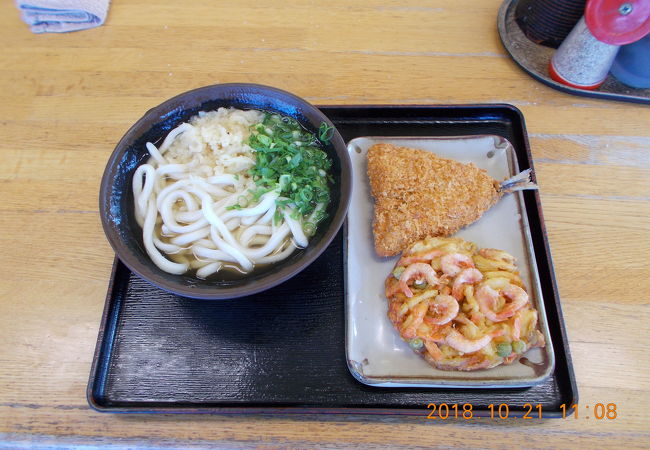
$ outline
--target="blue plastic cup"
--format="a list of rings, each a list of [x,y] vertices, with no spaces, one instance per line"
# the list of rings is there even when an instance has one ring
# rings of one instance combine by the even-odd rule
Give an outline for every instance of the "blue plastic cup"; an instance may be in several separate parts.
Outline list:
[[[621,47],[614,61],[610,70],[611,74],[623,83],[631,87],[638,88],[650,88],[650,35],[646,35],[645,37],[636,42]]]

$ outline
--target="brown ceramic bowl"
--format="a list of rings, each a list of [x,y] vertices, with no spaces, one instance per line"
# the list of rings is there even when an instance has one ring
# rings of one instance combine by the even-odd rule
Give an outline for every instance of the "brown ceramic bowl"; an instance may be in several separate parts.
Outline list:
[[[224,299],[246,296],[268,289],[285,281],[303,270],[323,252],[333,239],[344,221],[351,195],[351,166],[345,143],[336,129],[326,150],[333,161],[332,174],[334,179],[327,219],[319,225],[317,231],[306,248],[295,252],[285,260],[236,280],[219,279],[217,275],[205,281],[189,275],[173,275],[160,270],[150,259],[143,246],[141,229],[135,221],[132,188],[132,179],[135,169],[147,159],[149,155],[145,147],[147,141],[156,142],[165,136],[167,132],[199,112],[230,106],[242,109],[255,109],[275,112],[295,118],[309,131],[316,132],[323,122],[333,126],[329,119],[318,109],[299,97],[275,88],[252,84],[223,84],[200,88],[179,95],[150,110],[128,130],[117,145],[109,160],[101,182],[99,203],[101,220],[107,238],[120,260],[131,270],[142,278],[163,289],[182,296],[203,299]]]

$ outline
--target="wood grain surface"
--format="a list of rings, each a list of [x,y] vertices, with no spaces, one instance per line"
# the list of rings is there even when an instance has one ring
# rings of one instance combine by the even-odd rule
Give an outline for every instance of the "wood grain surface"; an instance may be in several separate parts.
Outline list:
[[[69,34],[31,34],[12,2],[0,3],[0,187],[4,201],[0,206],[0,440],[0,447],[68,447],[76,445],[136,447],[247,446],[408,447],[647,447],[650,443],[647,408],[650,403],[650,361],[646,349],[650,312],[650,107],[575,97],[539,84],[518,68],[500,44],[495,24],[500,0],[323,2],[287,0],[282,2],[133,0],[112,3],[105,26]],[[397,418],[333,416],[129,416],[94,413],[87,405],[85,391],[113,257],[100,225],[97,201],[100,176],[117,140],[146,110],[183,91],[220,82],[258,82],[286,89],[317,104],[446,104],[501,102],[518,106],[526,117],[582,405],[617,403],[618,418],[598,420],[582,411],[578,419],[433,421],[421,417]]]

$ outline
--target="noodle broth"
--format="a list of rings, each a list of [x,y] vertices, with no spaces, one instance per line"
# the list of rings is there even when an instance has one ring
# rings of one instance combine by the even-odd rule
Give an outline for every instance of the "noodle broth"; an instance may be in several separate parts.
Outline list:
[[[136,170],[133,180],[133,195],[136,220],[142,228],[143,242],[148,255],[157,266],[166,272],[204,279],[234,280],[267,272],[278,262],[286,258],[298,256],[327,214],[332,178],[330,172],[332,161],[322,149],[327,142],[327,135],[317,136],[301,127],[294,119],[263,111],[220,108],[216,111],[199,113],[169,132],[158,148],[149,141],[146,145],[150,158]]]
[[[196,274],[199,268],[207,263],[213,262],[208,259],[202,258],[195,256],[190,246],[178,253],[166,255],[169,259],[177,263],[185,263],[189,264],[189,270],[183,275],[192,278],[223,281],[234,281],[246,278],[259,276],[269,272],[275,267],[275,263],[255,264],[251,272],[244,272],[240,266],[236,263],[224,262],[219,271],[206,277],[202,277]],[[169,236],[164,236],[161,231],[162,224],[157,224],[156,233],[161,236],[161,241],[165,242],[169,242]],[[286,259],[292,259],[300,255],[304,249],[297,248]],[[294,245],[289,238],[285,242],[285,246]]]

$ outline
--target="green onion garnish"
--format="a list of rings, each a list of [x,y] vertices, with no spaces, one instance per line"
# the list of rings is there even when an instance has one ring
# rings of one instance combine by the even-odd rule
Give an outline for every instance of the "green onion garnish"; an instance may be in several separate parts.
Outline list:
[[[247,143],[256,152],[256,164],[248,171],[258,188],[252,192],[251,201],[258,201],[263,194],[271,190],[277,190],[281,195],[276,201],[277,210],[274,218],[277,223],[282,217],[282,211],[288,204],[293,208],[292,217],[296,219],[302,217],[315,225],[326,217],[325,209],[330,200],[330,184],[334,180],[328,173],[332,165],[332,161],[321,147],[321,143],[327,143],[335,131],[327,123],[322,123],[317,136],[307,131],[294,119],[274,114],[266,114],[262,123],[252,127],[252,133]],[[323,204],[319,211],[314,212],[319,204]],[[313,212],[314,216],[307,219]]]
[[[247,197],[242,195],[238,197],[238,201],[237,204],[242,208],[244,208],[248,206],[249,201]]]
[[[334,128],[323,122],[320,127],[319,130],[319,140],[325,144],[328,144],[331,138],[333,137],[334,133]]]
[[[316,225],[311,222],[305,222],[303,225],[303,230],[306,235],[310,237],[314,235],[316,230]]]

